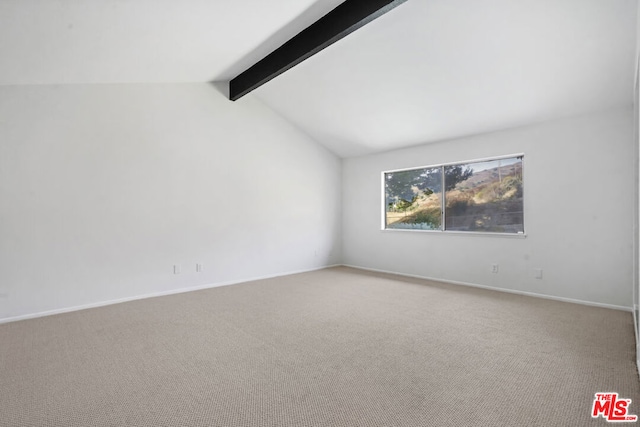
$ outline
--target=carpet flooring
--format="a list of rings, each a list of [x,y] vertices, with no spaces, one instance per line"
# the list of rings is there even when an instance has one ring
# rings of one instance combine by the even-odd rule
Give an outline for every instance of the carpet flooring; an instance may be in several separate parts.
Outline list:
[[[640,414],[640,385],[635,367],[634,333],[631,313],[338,267],[313,272],[131,302],[0,325],[0,427],[179,426],[209,427],[400,426],[576,426],[609,425],[604,419],[590,417],[595,392],[616,392],[632,401],[629,413]]]

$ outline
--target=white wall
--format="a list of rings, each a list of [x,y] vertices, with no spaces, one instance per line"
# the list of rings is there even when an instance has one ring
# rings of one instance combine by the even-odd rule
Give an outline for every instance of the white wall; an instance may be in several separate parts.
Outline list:
[[[634,185],[633,228],[633,252],[634,256],[633,271],[633,295],[632,302],[636,343],[636,364],[640,375],[640,329],[639,325],[640,317],[639,311],[640,307],[640,211],[640,106],[638,105],[640,100],[640,89],[639,85],[640,69],[636,67],[636,76],[634,90],[634,110],[633,114],[634,126],[634,172]]]
[[[250,96],[232,104],[209,84],[172,85],[0,86],[0,321],[43,312],[209,284],[217,284],[316,268],[340,262],[341,160],[309,139]],[[182,275],[173,275],[173,264],[182,264]],[[195,273],[195,263],[203,263],[204,272]]]
[[[405,149],[343,161],[343,259],[345,264],[368,268],[487,286],[622,307],[631,307],[633,275],[633,203],[634,179],[633,112],[631,108],[625,109]],[[387,170],[497,156],[525,152],[524,175],[525,219],[526,238],[459,235],[428,232],[381,231],[381,172]],[[543,279],[534,279],[533,268],[543,268]],[[500,264],[499,274],[491,274],[490,267],[494,263]]]
[[[634,111],[633,115],[634,123],[634,146],[635,150],[634,157],[635,161],[634,170],[634,195],[635,197],[633,215],[634,215],[634,229],[633,233],[634,239],[633,247],[634,251],[633,282],[633,297],[632,301],[636,344],[636,364],[640,375],[640,329],[639,325],[640,317],[639,313],[640,303],[640,214],[640,109],[639,105],[640,97],[640,87],[639,83],[640,75],[640,24],[640,9],[636,6],[636,45],[634,83],[633,96],[634,94]]]
[[[635,67],[633,93],[634,146],[635,150],[634,156],[635,162],[634,173],[634,183],[635,185],[633,193],[635,198],[633,213],[633,247],[634,253],[633,262],[633,323],[635,328],[636,338],[636,365],[640,375],[640,316],[638,311],[640,307],[640,233],[640,201],[640,107],[638,104],[640,100],[640,24],[640,9],[636,5],[636,42]]]

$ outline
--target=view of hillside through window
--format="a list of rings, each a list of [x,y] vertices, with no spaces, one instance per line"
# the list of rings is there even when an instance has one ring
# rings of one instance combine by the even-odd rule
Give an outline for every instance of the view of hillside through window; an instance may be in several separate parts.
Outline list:
[[[523,208],[523,191],[522,156],[516,157],[391,172],[384,173],[385,197],[385,229],[440,230],[509,233],[524,233]]]

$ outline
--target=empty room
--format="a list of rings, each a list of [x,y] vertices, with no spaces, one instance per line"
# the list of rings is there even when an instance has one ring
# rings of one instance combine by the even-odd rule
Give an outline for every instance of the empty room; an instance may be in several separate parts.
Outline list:
[[[326,0],[230,1],[208,0],[0,0],[0,427],[181,426],[363,427],[380,426],[580,426],[636,423],[640,408],[637,346],[640,266],[639,223],[638,0]]]

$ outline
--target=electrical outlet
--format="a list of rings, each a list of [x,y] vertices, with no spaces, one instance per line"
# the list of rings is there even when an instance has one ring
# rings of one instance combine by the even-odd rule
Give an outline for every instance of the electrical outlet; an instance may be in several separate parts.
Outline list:
[[[174,265],[173,267],[173,271],[176,275],[181,273],[181,269],[180,265]]]
[[[539,268],[537,268],[533,270],[534,276],[534,278],[538,279],[542,279],[543,277],[543,270]]]
[[[202,272],[203,270],[203,264],[199,263],[197,263],[196,266],[196,272]]]
[[[497,264],[492,264],[492,268],[491,271],[493,274],[497,274],[499,271],[499,265]]]

